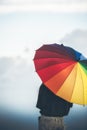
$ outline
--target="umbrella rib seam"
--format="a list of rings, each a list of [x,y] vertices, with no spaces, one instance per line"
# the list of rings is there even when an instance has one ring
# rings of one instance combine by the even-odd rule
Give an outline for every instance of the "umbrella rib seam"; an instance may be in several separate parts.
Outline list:
[[[82,75],[81,76],[81,77],[83,85],[83,104],[85,104],[84,92],[84,85]],[[80,72],[81,75],[81,68],[79,66]]]
[[[76,79],[75,77],[74,86],[72,90],[71,99],[72,99],[73,94],[75,87]],[[77,74],[77,69],[76,71],[76,76]]]
[[[68,60],[67,62],[63,62],[58,64],[58,63],[55,64],[50,66],[50,65],[46,67],[42,68],[38,70],[36,70],[36,72],[39,71],[41,71],[49,67],[50,69],[53,65],[53,67],[57,65],[62,64],[69,63]],[[71,63],[74,64],[74,62]]]

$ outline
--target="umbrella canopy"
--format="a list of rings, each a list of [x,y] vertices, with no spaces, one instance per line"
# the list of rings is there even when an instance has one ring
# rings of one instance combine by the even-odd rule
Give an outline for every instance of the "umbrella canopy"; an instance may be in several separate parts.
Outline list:
[[[72,103],[80,104],[84,105],[87,104],[87,59],[79,52],[70,47],[65,46],[61,44],[62,45],[56,44],[49,44],[41,46],[38,50],[37,48],[34,58],[34,63],[36,71],[40,77],[43,83],[55,94]]]

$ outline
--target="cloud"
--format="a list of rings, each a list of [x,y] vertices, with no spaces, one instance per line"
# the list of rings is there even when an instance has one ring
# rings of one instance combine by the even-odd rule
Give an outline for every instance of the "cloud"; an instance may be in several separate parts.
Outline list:
[[[0,58],[0,106],[16,110],[27,112],[29,113],[31,110],[35,109],[35,108],[37,97],[39,85],[40,82],[39,81],[37,78],[39,78],[35,75],[35,71],[33,66],[33,62],[30,64],[26,59],[20,58],[8,58],[4,57],[6,58]]]
[[[41,11],[48,12],[46,11],[53,12],[87,12],[87,2],[86,0],[80,1],[82,0],[65,0],[67,1],[63,0],[47,0],[43,1],[39,0],[35,1],[37,0],[28,0],[30,1],[26,0],[25,1],[23,0],[4,0],[0,2],[0,13],[7,13],[11,12],[26,11]]]
[[[24,50],[25,53],[29,53],[29,48],[27,46]]]
[[[66,35],[64,36],[66,37],[64,37],[59,41],[67,45],[71,46],[80,51],[84,54],[83,55],[87,56],[87,30],[82,30],[76,29],[78,30],[75,30],[70,33]]]
[[[3,4],[59,4],[68,3],[66,4],[73,3],[77,3],[80,4],[78,3],[83,3],[87,2],[87,0],[43,0],[45,1],[41,0],[1,0],[0,3]]]
[[[0,76],[4,75],[4,73],[5,73],[9,70],[10,70],[14,63],[13,59],[11,58],[2,57],[1,59],[0,57]]]
[[[87,12],[87,4],[76,4],[78,5],[73,4],[69,5],[66,5],[62,4],[64,5],[60,4],[62,5],[52,4],[54,5],[51,4],[49,5],[1,5],[0,8],[0,13],[4,13],[19,12],[24,12],[35,11],[33,12],[37,11],[40,12],[38,11],[45,12],[64,12],[62,13],[68,12],[66,13],[73,12]]]

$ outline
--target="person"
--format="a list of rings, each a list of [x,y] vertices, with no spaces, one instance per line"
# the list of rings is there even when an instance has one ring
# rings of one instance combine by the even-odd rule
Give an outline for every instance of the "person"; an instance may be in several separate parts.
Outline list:
[[[40,87],[36,106],[39,110],[40,108],[40,112],[41,116],[39,118],[39,130],[64,130],[65,128],[64,124],[63,117],[68,115],[69,112],[71,107],[73,106],[73,104],[68,102],[69,101],[66,101],[58,96],[57,96],[51,91],[42,83]]]

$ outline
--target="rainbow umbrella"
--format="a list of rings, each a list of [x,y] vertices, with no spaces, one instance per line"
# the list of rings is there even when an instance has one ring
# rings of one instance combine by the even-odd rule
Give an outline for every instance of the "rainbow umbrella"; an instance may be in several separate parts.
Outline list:
[[[80,104],[85,105],[87,104],[87,59],[79,52],[70,47],[62,45],[56,44],[49,44],[41,46],[38,50],[37,48],[34,58],[34,63],[36,71],[40,77],[43,83],[55,94],[72,103]]]

